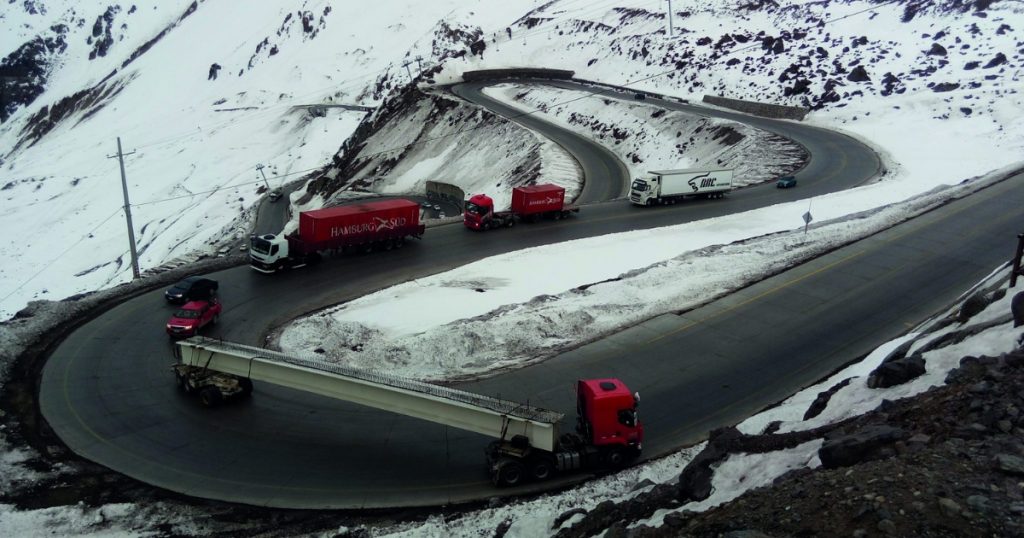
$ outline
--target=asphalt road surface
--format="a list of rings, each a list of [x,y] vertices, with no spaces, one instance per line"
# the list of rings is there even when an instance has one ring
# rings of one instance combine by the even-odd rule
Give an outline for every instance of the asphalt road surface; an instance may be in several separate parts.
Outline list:
[[[489,484],[482,455],[489,438],[267,384],[258,384],[251,399],[210,411],[176,390],[171,371],[171,346],[162,328],[172,310],[157,291],[123,303],[78,329],[55,350],[44,369],[40,392],[41,412],[60,437],[78,454],[143,481],[188,495],[266,506],[306,508],[356,508],[432,505],[490,498],[500,493]],[[572,383],[579,377],[617,376],[642,394],[646,457],[660,454],[779,400],[920,321],[1009,257],[1020,226],[1024,194],[1019,177],[990,189],[683,316],[665,316],[541,364],[460,387],[574,414]],[[268,277],[244,267],[215,273],[226,310],[210,335],[255,345],[266,329],[325,305],[338,303],[398,282],[442,271],[487,256],[543,244],[627,230],[649,228],[730,213],[859,184],[875,173],[879,163],[870,150],[846,137],[794,123],[754,120],[793,137],[812,150],[813,161],[801,172],[799,188],[781,191],[769,186],[738,190],[726,198],[662,208],[636,208],[622,200],[585,206],[577,218],[483,233],[472,233],[457,225],[430,228],[424,239],[401,250],[330,259],[320,264]],[[566,131],[531,118],[533,128],[552,136]],[[485,100],[468,84],[457,91],[469,100]],[[549,488],[555,481],[512,491]]]

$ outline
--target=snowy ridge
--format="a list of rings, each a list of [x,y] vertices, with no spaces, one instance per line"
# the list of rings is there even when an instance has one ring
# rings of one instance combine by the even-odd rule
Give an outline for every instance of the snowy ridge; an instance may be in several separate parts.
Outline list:
[[[672,113],[654,105],[640,104],[609,98],[579,100],[580,93],[559,88],[512,85],[500,85],[489,88],[484,92],[509,104],[532,112],[537,110],[557,123],[587,137],[601,142],[621,159],[633,177],[646,174],[648,170],[681,168],[726,167],[735,169],[734,186],[739,187],[765,182],[794,171],[808,156],[800,146],[777,135],[731,121]]]

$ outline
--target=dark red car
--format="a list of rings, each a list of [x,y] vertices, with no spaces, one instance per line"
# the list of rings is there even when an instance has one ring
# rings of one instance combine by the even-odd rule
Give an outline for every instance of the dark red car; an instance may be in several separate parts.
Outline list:
[[[175,312],[167,323],[166,328],[167,333],[173,338],[182,338],[196,335],[201,328],[209,324],[216,324],[219,320],[219,316],[223,307],[215,297],[207,301],[194,301],[188,302]]]

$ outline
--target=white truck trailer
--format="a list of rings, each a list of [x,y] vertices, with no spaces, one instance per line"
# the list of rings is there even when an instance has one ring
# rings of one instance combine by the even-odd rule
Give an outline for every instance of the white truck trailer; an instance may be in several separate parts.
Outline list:
[[[631,184],[630,201],[636,205],[647,206],[663,204],[673,204],[687,197],[721,197],[732,188],[733,169],[675,169],[650,171],[649,175],[636,178]]]

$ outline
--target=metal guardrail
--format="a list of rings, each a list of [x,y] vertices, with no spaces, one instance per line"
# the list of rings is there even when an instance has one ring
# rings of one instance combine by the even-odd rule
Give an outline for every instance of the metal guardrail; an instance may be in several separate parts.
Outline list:
[[[361,370],[330,362],[315,356],[298,356],[261,348],[199,336],[190,338],[182,343],[214,351],[278,362],[330,373],[384,386],[396,388],[475,406],[501,414],[546,424],[556,424],[563,418],[564,414],[523,404],[436,385],[416,380]]]

